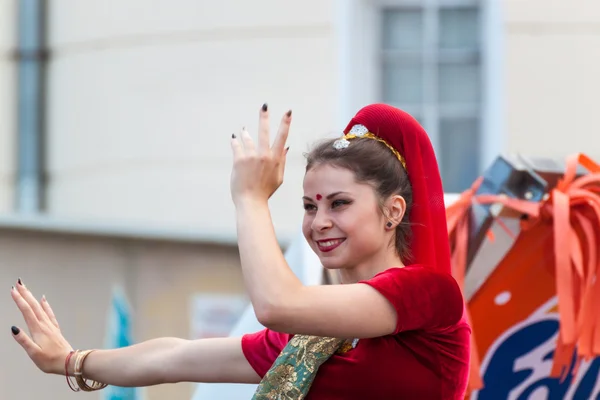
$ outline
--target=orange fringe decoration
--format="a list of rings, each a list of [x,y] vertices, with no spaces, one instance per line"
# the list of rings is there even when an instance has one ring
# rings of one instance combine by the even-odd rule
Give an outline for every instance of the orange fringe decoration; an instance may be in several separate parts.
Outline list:
[[[499,203],[530,218],[521,222],[522,233],[544,224],[553,230],[554,271],[559,310],[560,327],[551,376],[564,380],[571,366],[573,354],[577,350],[577,366],[583,359],[587,360],[600,355],[600,274],[600,166],[583,154],[577,154],[568,158],[565,174],[556,187],[552,189],[547,200],[538,203],[493,195],[474,196],[481,182],[481,177],[454,204],[447,206],[447,218],[452,257],[452,273],[463,290],[466,270],[466,260],[468,241],[468,220],[472,203],[484,204]],[[472,338],[472,356],[468,392],[483,388],[479,359],[474,332]],[[585,167],[590,173],[576,179],[576,172],[579,165]]]

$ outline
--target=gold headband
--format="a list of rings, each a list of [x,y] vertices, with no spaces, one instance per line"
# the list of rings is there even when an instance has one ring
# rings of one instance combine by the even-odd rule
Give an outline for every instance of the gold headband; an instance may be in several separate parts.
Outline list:
[[[392,151],[406,170],[406,163],[404,157],[392,146],[388,142],[381,138],[368,131],[368,129],[363,125],[354,125],[348,133],[341,138],[337,140],[333,143],[333,147],[339,150],[347,148],[350,144],[349,140],[356,138],[365,138],[372,139],[378,141],[382,143]]]

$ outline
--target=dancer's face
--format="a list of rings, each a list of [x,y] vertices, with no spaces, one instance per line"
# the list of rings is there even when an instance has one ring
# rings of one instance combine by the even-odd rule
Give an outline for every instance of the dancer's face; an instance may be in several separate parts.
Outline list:
[[[368,184],[356,182],[354,173],[348,169],[336,167],[326,164],[320,164],[307,171],[304,180],[304,203],[305,213],[303,223],[303,233],[310,246],[320,259],[323,266],[329,269],[354,268],[383,252],[390,252],[389,232],[386,232],[384,216],[381,211],[380,200],[374,189]]]

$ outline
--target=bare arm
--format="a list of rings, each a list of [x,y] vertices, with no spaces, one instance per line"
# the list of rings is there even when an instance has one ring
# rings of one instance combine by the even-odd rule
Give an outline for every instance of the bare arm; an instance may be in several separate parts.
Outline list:
[[[124,348],[108,350],[98,350],[92,353],[86,358],[83,368],[84,377],[111,385],[127,387],[137,387],[186,381],[207,382],[258,383],[260,379],[246,359],[242,351],[240,338],[222,338],[195,340],[193,341],[175,338],[159,338]],[[15,289],[11,290],[11,295],[23,315],[32,337],[16,327],[12,330],[14,338],[24,349],[35,364],[42,372],[64,375],[64,362],[72,347],[62,335],[56,318],[48,302],[43,298],[40,304],[25,286],[17,284]],[[73,374],[73,357],[69,367],[70,374]]]
[[[366,338],[384,336],[394,332],[397,322],[397,316],[395,310],[385,297],[368,285],[358,284],[315,286],[305,286],[297,279],[288,265],[277,243],[267,202],[250,201],[238,201],[237,208],[239,249],[244,277],[258,319],[265,326],[276,331],[300,334],[346,338]],[[352,310],[347,312],[339,310]]]
[[[235,203],[239,251],[244,281],[258,319],[265,326],[277,331],[312,335],[354,338],[377,337],[392,333],[396,326],[397,317],[394,308],[382,295],[372,288],[362,284],[307,287],[294,275],[278,245],[267,201],[283,182],[286,154],[285,145],[289,132],[291,112],[283,116],[277,135],[272,146],[270,145],[269,116],[266,104],[259,113],[258,143],[256,147],[245,129],[240,138],[232,137],[231,143],[234,161],[231,183],[232,197]]]
[[[83,369],[83,374],[86,378],[113,385],[125,387],[140,387],[167,383],[190,382],[199,382],[258,383],[260,378],[247,361],[242,351],[240,338],[221,338],[193,340],[166,337],[151,340],[125,348],[109,350],[97,350],[86,358]],[[73,372],[73,360],[69,372]]]

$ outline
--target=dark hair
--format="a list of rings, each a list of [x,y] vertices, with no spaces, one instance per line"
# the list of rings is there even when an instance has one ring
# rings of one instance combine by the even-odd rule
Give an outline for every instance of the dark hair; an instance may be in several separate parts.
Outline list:
[[[335,139],[327,140],[317,144],[306,156],[307,160],[306,172],[317,165],[326,164],[347,169],[353,172],[357,182],[370,184],[374,188],[380,199],[380,210],[384,213],[383,204],[386,199],[393,195],[400,195],[406,200],[406,209],[401,223],[397,226],[395,234],[395,249],[400,258],[405,262],[409,261],[411,256],[409,244],[412,232],[410,226],[409,217],[412,206],[412,188],[406,171],[398,159],[386,145],[376,140],[365,138],[356,138],[351,140],[347,148],[340,150],[333,147]]]

